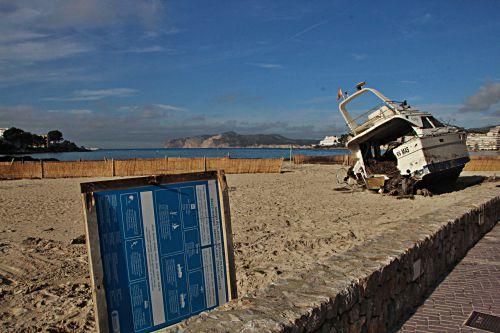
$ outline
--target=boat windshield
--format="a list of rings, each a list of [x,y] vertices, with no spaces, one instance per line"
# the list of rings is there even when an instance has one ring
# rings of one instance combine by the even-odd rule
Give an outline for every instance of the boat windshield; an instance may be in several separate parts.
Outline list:
[[[445,127],[445,125],[438,120],[433,117],[434,116],[429,116],[428,118],[433,125],[437,128],[438,127]]]
[[[376,95],[370,92],[358,96],[350,101],[345,105],[345,109],[353,119],[353,127],[357,128],[357,132],[359,131],[359,127],[369,127],[379,120],[394,115],[394,107],[389,103],[384,102]]]

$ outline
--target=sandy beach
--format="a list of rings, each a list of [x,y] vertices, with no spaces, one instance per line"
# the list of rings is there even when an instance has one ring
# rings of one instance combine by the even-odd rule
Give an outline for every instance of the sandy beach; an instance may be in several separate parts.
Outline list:
[[[282,277],[293,276],[336,253],[342,252],[389,230],[408,217],[423,215],[446,206],[458,199],[479,193],[483,187],[495,187],[495,182],[472,186],[464,186],[475,179],[468,173],[460,181],[455,191],[431,197],[416,196],[414,200],[406,199],[402,200],[365,191],[342,191],[336,182],[335,174],[339,167],[334,165],[302,165],[289,168],[283,174],[254,174],[228,175],[239,296],[255,292]],[[82,178],[4,181],[0,182],[0,332],[27,332],[46,331],[55,332],[91,332],[95,326],[92,306],[86,249],[83,244],[71,244],[72,240],[84,234],[83,215],[79,187],[79,183],[98,179]]]

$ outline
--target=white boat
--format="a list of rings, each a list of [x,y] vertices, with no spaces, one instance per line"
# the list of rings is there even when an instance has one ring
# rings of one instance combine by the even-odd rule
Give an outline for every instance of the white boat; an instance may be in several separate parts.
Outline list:
[[[432,188],[439,183],[454,183],[465,165],[469,161],[469,157],[466,145],[466,132],[458,127],[442,124],[429,113],[412,108],[405,102],[398,102],[391,100],[373,88],[364,88],[364,82],[357,85],[358,90],[348,97],[339,91],[340,102],[339,109],[354,137],[348,141],[347,146],[356,156],[357,161],[350,173],[352,177],[364,182],[369,189],[385,191],[397,191],[401,194],[409,194],[417,188]],[[371,94],[380,100],[380,104],[353,119],[347,109],[348,105],[364,94]]]
[[[334,146],[339,144],[340,142],[338,137],[336,136],[325,136],[325,138],[319,142],[319,146]]]

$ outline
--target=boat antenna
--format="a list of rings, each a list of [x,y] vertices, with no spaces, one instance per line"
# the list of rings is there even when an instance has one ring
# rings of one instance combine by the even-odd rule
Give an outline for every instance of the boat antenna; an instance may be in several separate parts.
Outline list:
[[[362,87],[366,85],[366,81],[361,81],[363,82],[359,82],[356,86],[356,88],[358,91],[362,89]]]

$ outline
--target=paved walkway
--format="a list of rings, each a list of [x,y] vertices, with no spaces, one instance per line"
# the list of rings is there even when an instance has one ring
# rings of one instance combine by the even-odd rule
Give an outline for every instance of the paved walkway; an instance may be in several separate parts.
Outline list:
[[[429,297],[403,325],[400,329],[399,333],[420,332],[488,332],[463,326],[472,310],[490,314],[500,315],[500,225],[498,225],[487,234],[468,252],[466,256],[440,284]]]

